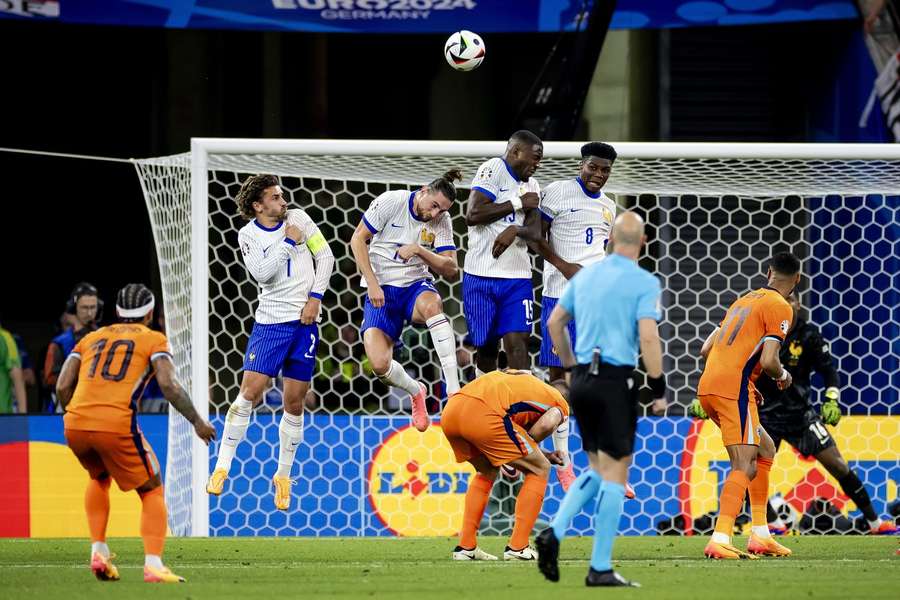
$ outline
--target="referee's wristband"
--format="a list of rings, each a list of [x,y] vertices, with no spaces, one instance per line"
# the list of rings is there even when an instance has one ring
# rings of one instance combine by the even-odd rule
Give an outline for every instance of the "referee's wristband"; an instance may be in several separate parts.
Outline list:
[[[647,383],[650,388],[654,399],[664,397],[667,389],[666,384],[665,375],[662,374],[658,377],[653,377],[647,376]]]

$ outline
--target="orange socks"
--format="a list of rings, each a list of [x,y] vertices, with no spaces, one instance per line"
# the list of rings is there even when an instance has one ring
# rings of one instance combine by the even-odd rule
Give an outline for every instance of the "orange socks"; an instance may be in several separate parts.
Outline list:
[[[112,480],[108,477],[103,480],[90,479],[85,492],[85,509],[92,542],[105,542],[109,514],[110,510],[109,491]]]
[[[731,537],[734,529],[734,522],[741,509],[750,482],[745,472],[732,469],[723,485],[719,501],[719,513],[715,527],[715,532]]]
[[[144,542],[145,554],[160,556],[163,550],[167,527],[166,510],[163,486],[159,486],[151,491],[141,495],[142,504],[141,525],[141,535]]]
[[[769,475],[773,460],[765,458],[757,457],[757,472],[754,478],[750,483],[749,488],[749,493],[751,505],[752,521],[752,526],[767,526],[767,507],[769,487]]]
[[[524,482],[518,494],[515,509],[515,521],[513,530],[508,547],[514,550],[521,550],[529,544],[529,538],[541,508],[548,480],[529,473],[525,477]]]
[[[465,499],[465,506],[462,526],[460,531],[459,546],[466,549],[472,549],[476,547],[476,535],[494,482],[477,472],[470,480],[469,487]]]

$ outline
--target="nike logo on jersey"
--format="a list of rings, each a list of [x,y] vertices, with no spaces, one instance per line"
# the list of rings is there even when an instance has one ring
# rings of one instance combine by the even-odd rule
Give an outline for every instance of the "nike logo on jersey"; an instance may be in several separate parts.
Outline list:
[[[500,193],[504,193],[503,192],[509,191],[510,188],[501,188],[497,191]]]
[[[263,249],[263,255],[265,256],[270,248],[273,246],[271,244],[270,246]]]
[[[571,210],[570,208],[570,212],[572,212],[572,213],[581,211],[583,209],[576,209],[572,208]]]
[[[402,228],[402,225],[393,224],[392,222],[391,227]]]

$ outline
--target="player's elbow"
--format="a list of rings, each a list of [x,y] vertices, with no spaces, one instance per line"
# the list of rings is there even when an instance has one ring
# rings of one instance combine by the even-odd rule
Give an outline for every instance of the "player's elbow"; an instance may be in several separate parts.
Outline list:
[[[453,282],[459,280],[459,266],[455,263],[451,263],[444,268],[442,275],[447,281]]]

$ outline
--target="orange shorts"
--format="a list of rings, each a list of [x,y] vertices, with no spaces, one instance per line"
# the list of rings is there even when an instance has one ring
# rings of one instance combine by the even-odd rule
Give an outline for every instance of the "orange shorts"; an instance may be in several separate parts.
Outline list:
[[[699,396],[700,403],[710,418],[720,429],[724,446],[741,444],[758,446],[760,442],[761,430],[755,394],[751,392],[748,400],[743,402],[710,394]]]
[[[464,462],[481,455],[485,456],[495,467],[526,456],[538,448],[538,444],[533,440],[523,427],[512,421],[509,416],[502,416],[490,408],[480,399],[457,393],[450,399],[442,412],[440,425],[454,452],[457,462]]]
[[[158,461],[151,447],[141,433],[125,434],[114,432],[71,430],[66,428],[65,435],[68,445],[92,479],[102,479],[109,475],[114,479],[122,491],[129,491],[141,486],[156,475],[160,474]]]

